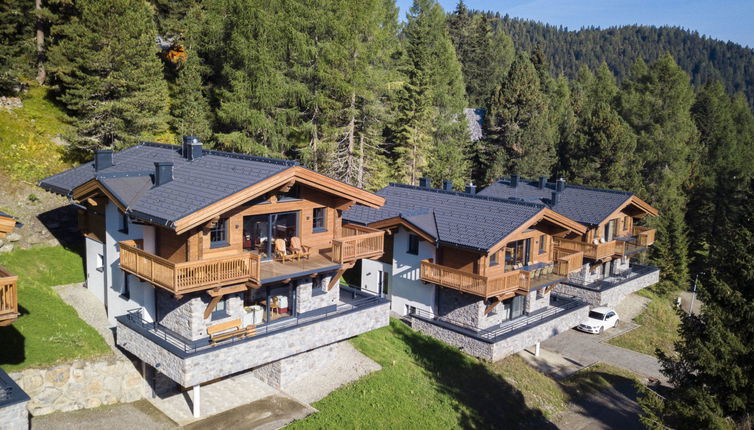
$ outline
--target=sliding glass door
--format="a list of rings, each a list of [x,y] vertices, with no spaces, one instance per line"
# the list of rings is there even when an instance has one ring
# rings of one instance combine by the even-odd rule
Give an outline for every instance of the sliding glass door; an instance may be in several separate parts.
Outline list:
[[[280,213],[249,216],[245,216],[243,222],[243,243],[244,249],[258,253],[262,258],[262,260],[269,260],[273,257],[275,248],[274,243],[276,239],[282,239],[287,247],[289,247],[291,238],[298,235],[298,212]]]

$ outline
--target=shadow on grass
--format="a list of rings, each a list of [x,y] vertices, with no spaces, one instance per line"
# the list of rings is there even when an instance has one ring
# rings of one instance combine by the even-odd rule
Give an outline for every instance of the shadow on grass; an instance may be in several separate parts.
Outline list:
[[[85,246],[84,237],[80,232],[77,219],[77,211],[76,207],[72,205],[59,207],[40,214],[36,217],[42,223],[59,243],[64,247],[76,253],[82,257],[82,261],[85,265]]]
[[[11,364],[16,365],[24,362],[26,358],[25,353],[25,337],[12,325],[8,326],[0,327],[0,357],[0,365],[7,364]],[[19,307],[20,318],[21,317],[29,314],[28,310],[20,305]]]
[[[397,336],[410,347],[417,364],[430,373],[437,385],[438,389],[456,399],[466,410],[460,411],[459,428],[519,428],[556,429],[554,425],[547,420],[541,411],[527,407],[522,393],[506,381],[499,375],[492,372],[482,363],[465,355],[457,349],[443,344],[411,330],[396,330]]]
[[[586,369],[583,373],[578,373],[566,379],[562,385],[568,397],[568,402],[580,408],[589,419],[599,421],[606,428],[631,430],[644,428],[639,419],[642,410],[637,403],[638,392],[636,385],[638,381],[627,377],[601,370]]]

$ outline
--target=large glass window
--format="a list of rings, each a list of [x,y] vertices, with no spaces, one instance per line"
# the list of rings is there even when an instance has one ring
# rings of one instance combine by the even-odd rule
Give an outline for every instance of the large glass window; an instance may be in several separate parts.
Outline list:
[[[517,295],[512,298],[506,300],[502,302],[503,310],[503,320],[507,320],[512,319],[519,317],[523,314],[524,296]]]
[[[539,254],[544,254],[546,251],[546,237],[544,234],[540,236],[539,241]]]
[[[247,311],[261,310],[262,318],[262,323],[272,322],[286,317],[293,316],[295,307],[295,288],[293,283],[277,286],[269,286],[251,290],[247,297]]]
[[[530,258],[530,247],[531,239],[525,239],[509,243],[506,247],[505,263],[507,270],[516,269],[528,265]]]
[[[618,219],[611,219],[605,226],[604,233],[604,237],[605,241],[609,242],[613,240],[615,236],[616,231],[616,227]]]
[[[284,243],[286,248],[290,247],[290,239],[298,234],[298,216],[297,212],[290,212],[286,213],[281,213],[264,215],[248,216],[244,217],[243,227],[243,243],[244,249],[256,252],[264,259],[270,259],[274,254],[274,244],[277,239],[281,239]]]
[[[313,208],[313,233],[318,233],[326,231],[326,208]]]

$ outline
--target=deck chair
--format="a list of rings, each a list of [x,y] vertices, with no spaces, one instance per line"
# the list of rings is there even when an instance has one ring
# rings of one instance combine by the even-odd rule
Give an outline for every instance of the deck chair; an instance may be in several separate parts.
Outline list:
[[[296,255],[288,252],[284,239],[274,239],[274,251],[276,259],[277,259],[283,262],[296,258]]]
[[[300,238],[296,236],[290,238],[291,244],[291,250],[299,259],[303,257],[308,259],[310,255],[311,251],[311,247],[302,244]]]

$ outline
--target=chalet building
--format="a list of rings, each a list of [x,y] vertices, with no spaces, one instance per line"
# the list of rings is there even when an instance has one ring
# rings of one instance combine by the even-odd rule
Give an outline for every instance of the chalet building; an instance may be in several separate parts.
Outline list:
[[[654,243],[655,230],[637,224],[645,216],[658,216],[658,211],[632,193],[627,192],[568,185],[562,179],[550,184],[543,176],[536,180],[523,180],[516,175],[498,180],[480,192],[479,195],[545,204],[554,211],[588,227],[585,233],[574,232],[553,239],[556,249],[583,252],[584,264],[579,270],[568,274],[568,278],[556,287],[556,291],[577,296],[595,306],[603,305],[614,306],[629,294],[659,281],[659,268],[638,264],[634,261]]]
[[[0,421],[2,429],[17,430],[25,430],[29,428],[29,419],[27,409],[27,405],[30,399],[28,395],[0,368]],[[19,317],[17,286],[17,276],[0,265],[0,327],[12,324]],[[0,239],[5,238],[16,229],[24,226],[14,217],[0,210]]]
[[[0,326],[5,326],[9,325],[17,319],[19,315],[18,309],[17,276],[1,266],[0,267]],[[5,238],[17,228],[22,227],[22,224],[14,217],[4,212],[0,211],[0,239]]]
[[[162,384],[166,377],[183,387],[194,387],[194,415],[199,416],[200,384],[251,369],[276,388],[316,370],[328,360],[322,358],[324,347],[388,324],[389,304],[385,299],[340,285],[342,273],[363,258],[379,258],[383,252],[383,231],[343,223],[342,212],[355,204],[376,209],[384,204],[383,198],[309,170],[293,162],[208,150],[195,138],[186,137],[182,146],[144,143],[116,153],[106,150],[96,152],[94,161],[40,181],[41,188],[69,197],[79,208],[79,225],[86,238],[87,288],[102,302],[116,330],[117,344],[143,362],[145,376]]]
[[[541,203],[476,195],[472,186],[465,193],[452,191],[452,184],[445,180],[444,189],[431,189],[429,179],[423,178],[418,186],[392,184],[376,193],[387,201],[382,208],[359,206],[346,211],[343,218],[349,222],[386,231],[385,252],[379,259],[363,259],[352,275],[361,282],[362,288],[391,299],[391,311],[410,319],[412,327],[462,349],[469,354],[493,361],[542,341],[576,325],[587,316],[588,304],[576,298],[554,293],[554,289],[572,273],[582,269],[584,251],[556,247],[556,241],[569,236],[580,236],[587,233],[587,227],[556,212]]]

